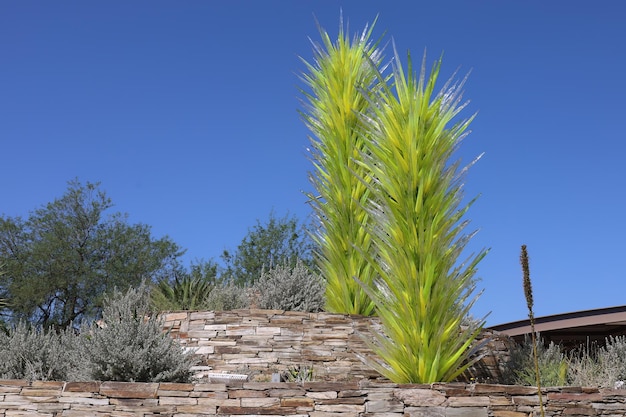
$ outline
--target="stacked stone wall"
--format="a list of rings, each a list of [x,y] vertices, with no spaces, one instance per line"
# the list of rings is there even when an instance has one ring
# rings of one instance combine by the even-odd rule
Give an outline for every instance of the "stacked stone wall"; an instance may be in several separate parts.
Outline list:
[[[302,383],[257,383],[240,382],[227,385],[219,384],[132,383],[110,382],[31,382],[16,380],[0,380],[0,417],[157,417],[214,417],[275,415],[297,417],[526,417],[539,415],[539,403],[536,388],[487,384],[465,384],[401,385],[368,381],[335,383],[322,382]],[[602,416],[613,417],[626,415],[626,390],[603,390],[591,388],[564,387],[543,389],[543,394],[546,416]]]
[[[171,335],[187,348],[192,349],[202,357],[202,364],[217,372],[246,373],[251,375],[251,381],[269,381],[273,373],[278,373],[295,366],[313,367],[315,381],[354,381],[380,378],[379,374],[363,362],[363,357],[373,356],[365,341],[372,338],[372,330],[381,328],[378,318],[325,313],[307,313],[276,310],[253,310],[211,311],[197,312],[173,312],[165,315],[165,328],[169,330]],[[511,340],[507,337],[486,330],[477,341],[482,359],[460,379],[468,381],[498,383],[502,381],[503,367],[508,358]]]

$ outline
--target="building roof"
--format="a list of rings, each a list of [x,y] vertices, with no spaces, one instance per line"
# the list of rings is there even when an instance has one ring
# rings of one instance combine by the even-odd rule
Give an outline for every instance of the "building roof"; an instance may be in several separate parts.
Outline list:
[[[590,310],[586,310],[540,317],[535,317],[535,331],[541,335],[545,343],[553,342],[568,347],[573,347],[594,342],[602,345],[607,337],[626,335],[626,305]],[[508,335],[518,342],[522,342],[525,336],[531,334],[531,328],[529,319],[491,326],[491,329]]]

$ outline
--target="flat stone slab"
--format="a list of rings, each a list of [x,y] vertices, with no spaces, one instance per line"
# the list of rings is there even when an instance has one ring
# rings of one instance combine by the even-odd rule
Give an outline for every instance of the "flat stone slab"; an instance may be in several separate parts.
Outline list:
[[[103,395],[114,398],[157,398],[157,392],[159,388],[159,383],[141,383],[119,382],[103,382],[100,387],[100,393]]]

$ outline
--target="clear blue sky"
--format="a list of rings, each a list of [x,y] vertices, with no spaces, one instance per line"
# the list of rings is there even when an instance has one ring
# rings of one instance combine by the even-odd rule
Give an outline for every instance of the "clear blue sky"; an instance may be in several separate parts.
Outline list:
[[[479,113],[458,155],[464,162],[485,151],[466,179],[466,196],[482,195],[468,213],[472,229],[480,229],[470,249],[492,248],[478,271],[484,292],[472,312],[479,317],[490,311],[489,325],[526,318],[519,260],[520,244],[528,244],[536,316],[626,304],[626,232],[624,183],[626,68],[626,3],[619,1],[315,1],[132,1],[0,1],[0,214],[21,216],[63,194],[69,180],[100,181],[119,211],[129,213],[130,221],[150,224],[156,237],[167,235],[188,251],[186,259],[218,258],[224,248],[234,249],[257,219],[266,220],[271,210],[280,216],[290,213],[303,220],[310,213],[301,190],[309,190],[308,133],[298,114],[301,60],[312,58],[310,40],[319,40],[315,18],[335,36],[341,8],[354,33],[379,15],[374,35],[394,39],[402,56],[409,49],[418,61],[426,48],[430,62],[444,53],[443,79],[459,69],[461,76],[471,71],[464,96],[471,101],[465,114]]]

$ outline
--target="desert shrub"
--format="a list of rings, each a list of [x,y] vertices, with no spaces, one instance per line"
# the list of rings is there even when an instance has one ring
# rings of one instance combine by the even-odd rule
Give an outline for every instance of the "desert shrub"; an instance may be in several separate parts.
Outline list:
[[[150,315],[150,302],[147,287],[142,286],[137,289],[131,289],[124,294],[118,292],[106,299],[102,314],[102,320],[93,323],[84,330],[83,347],[91,377],[96,380],[142,382],[188,382],[191,377],[191,367],[195,362],[192,352],[185,352],[182,347],[167,334],[163,332],[163,321],[156,315]]]
[[[216,285],[210,292],[204,302],[204,305],[207,310],[220,311],[248,308],[250,305],[250,301],[249,292],[247,288],[236,285],[233,283]]]
[[[580,386],[587,386],[613,388],[622,381],[626,380],[626,336],[608,337],[603,347],[591,346],[584,348],[574,352],[570,355],[570,367],[569,376],[573,385]]]
[[[568,361],[560,346],[551,342],[547,347],[539,337],[537,343],[537,355],[540,372],[540,381],[542,386],[562,386],[567,384],[568,378]],[[537,382],[533,353],[532,340],[527,336],[523,344],[515,347],[511,352],[511,358],[507,365],[509,371],[505,377],[507,383],[520,385],[535,386]]]
[[[318,275],[313,273],[299,259],[293,267],[288,264],[279,265],[268,271],[262,273],[261,277],[254,286],[254,293],[258,295],[257,303],[259,308],[287,310],[294,311],[317,312],[323,308],[325,301],[324,295],[326,290],[324,280]]]
[[[37,328],[22,322],[0,334],[0,379],[53,380],[99,380],[141,382],[188,382],[191,377],[191,367],[195,362],[192,352],[184,352],[180,345],[163,332],[163,321],[155,315],[149,316],[149,295],[145,286],[136,289],[131,289],[124,294],[118,292],[106,300],[102,320],[83,327],[80,334],[72,327],[59,332]]]
[[[570,352],[569,357],[569,368],[568,372],[572,385],[579,386],[587,386],[608,387],[609,383],[605,375],[603,375],[603,370],[597,355],[598,351],[597,346],[587,346]]]
[[[604,347],[600,349],[600,354],[598,358],[598,362],[602,366],[604,375],[607,379],[607,386],[613,387],[616,382],[626,380],[626,336],[611,337],[606,339],[606,343]]]
[[[0,332],[0,379],[50,380],[69,380],[75,373],[77,356],[77,337],[72,329],[68,329],[58,334],[51,330],[44,330],[40,328],[35,328],[28,324],[22,322],[12,327],[8,328],[6,332]]]

